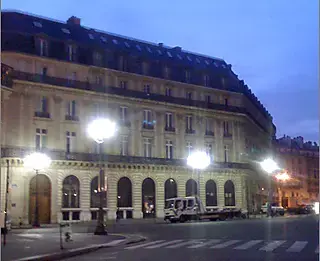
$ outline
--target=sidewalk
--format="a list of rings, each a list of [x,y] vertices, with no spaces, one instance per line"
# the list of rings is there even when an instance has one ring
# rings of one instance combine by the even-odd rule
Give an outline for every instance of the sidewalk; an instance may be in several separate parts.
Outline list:
[[[125,237],[121,235],[96,236],[91,233],[73,233],[72,236],[73,242],[63,242],[64,249],[60,250],[60,234],[51,229],[51,232],[45,229],[42,233],[40,229],[32,229],[17,233],[9,233],[7,236],[6,245],[2,247],[2,260],[5,261],[15,260],[23,258],[28,258],[24,260],[33,260],[29,258],[38,255],[51,254],[55,253],[61,256],[57,258],[51,259],[48,257],[42,258],[34,260],[60,260],[62,255],[60,254],[69,256],[78,252],[86,253],[98,249],[100,245],[104,244],[112,246],[125,241]]]

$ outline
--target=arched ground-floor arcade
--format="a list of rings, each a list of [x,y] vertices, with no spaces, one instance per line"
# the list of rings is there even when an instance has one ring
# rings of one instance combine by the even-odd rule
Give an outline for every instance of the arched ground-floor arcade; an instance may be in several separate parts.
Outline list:
[[[196,173],[184,167],[136,165],[108,165],[105,167],[107,190],[102,196],[107,219],[116,219],[116,210],[120,210],[121,218],[144,218],[163,217],[165,199],[180,196],[199,195],[207,209],[218,208],[240,208],[244,210],[248,209],[247,186],[245,181],[247,176],[246,170],[229,168],[204,171],[200,173]],[[35,214],[35,201],[36,191],[38,191],[39,217],[41,223],[54,223],[62,221],[87,221],[97,219],[97,213],[100,202],[98,183],[99,168],[95,165],[70,162],[54,162],[48,170],[39,172],[37,177],[33,170],[27,170],[16,161],[12,161],[9,171],[10,190],[8,196],[8,207],[13,223],[17,224],[20,220],[25,224],[32,223]],[[4,188],[5,180],[1,181],[1,195],[4,195]],[[8,170],[4,167],[0,170],[4,173]],[[3,203],[0,208],[3,209]]]

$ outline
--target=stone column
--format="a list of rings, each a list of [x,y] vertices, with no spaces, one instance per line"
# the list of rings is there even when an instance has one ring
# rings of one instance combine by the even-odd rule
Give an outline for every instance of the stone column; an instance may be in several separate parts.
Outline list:
[[[183,172],[184,177],[179,176],[175,178],[175,180],[177,183],[177,196],[180,197],[185,197],[186,195],[186,186],[187,176],[188,174],[186,170],[181,170],[181,172]]]
[[[107,213],[107,217],[109,220],[113,220],[116,218],[117,204],[117,179],[112,170],[111,172],[110,169],[105,168],[105,174],[107,177],[107,206],[108,210]]]
[[[162,176],[158,176],[156,180],[156,217],[159,218],[163,218],[164,216],[164,196],[165,198],[164,191],[164,184],[165,180],[164,179],[164,175],[160,175]]]
[[[83,172],[82,175],[80,189],[81,192],[80,197],[80,201],[81,213],[80,220],[83,221],[90,221],[91,219],[90,204],[90,200],[91,192],[90,194],[91,177],[86,174],[88,173]]]
[[[217,200],[218,206],[219,208],[223,208],[225,205],[224,189],[224,185],[226,180],[227,179],[220,175],[217,178]]]
[[[136,219],[141,218],[143,217],[142,208],[142,178],[143,180],[142,174],[134,174],[132,180],[133,207],[133,218]]]

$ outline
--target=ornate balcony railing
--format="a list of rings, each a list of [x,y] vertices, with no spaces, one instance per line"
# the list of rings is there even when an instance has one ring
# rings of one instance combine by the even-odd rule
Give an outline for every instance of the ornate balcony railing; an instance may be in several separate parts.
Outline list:
[[[85,153],[68,153],[64,151],[52,150],[46,149],[41,152],[45,153],[53,160],[65,160],[74,161],[97,162],[101,162],[101,161],[105,164],[119,163],[140,164],[162,165],[181,166],[186,166],[186,160],[182,159],[151,158],[140,157],[134,156],[125,156],[104,154],[100,155],[99,154]],[[1,158],[24,158],[35,150],[31,148],[24,148],[21,147],[17,148],[1,148]],[[222,169],[220,168],[243,169],[251,169],[250,164],[244,163],[219,162],[212,164],[212,168]]]
[[[105,93],[123,96],[156,101],[161,102],[170,103],[201,108],[205,108],[210,109],[245,114],[249,117],[259,126],[269,134],[269,129],[261,124],[246,108],[221,104],[209,103],[197,100],[191,100],[184,98],[174,97],[153,93],[145,93],[140,91],[124,89],[116,87],[108,86],[103,86],[86,82],[84,82],[55,77],[40,75],[42,74],[34,74],[18,71],[13,71],[12,74],[13,79],[48,84],[56,86],[62,86],[68,88],[72,88],[103,93]]]

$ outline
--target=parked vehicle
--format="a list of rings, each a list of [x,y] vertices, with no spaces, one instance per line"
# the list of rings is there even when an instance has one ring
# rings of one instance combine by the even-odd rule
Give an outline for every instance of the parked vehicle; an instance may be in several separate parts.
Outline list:
[[[199,197],[195,196],[191,196],[189,197],[182,197],[167,199],[166,202],[164,212],[165,215],[164,220],[169,220],[172,224],[178,221],[182,223],[191,220],[203,220],[207,219],[211,221],[220,220],[224,220],[227,218],[240,217],[245,218],[247,213],[242,213],[240,209],[219,209],[210,211],[206,211],[205,207]]]
[[[271,215],[279,215],[283,216],[285,212],[285,210],[282,206],[278,206],[280,205],[276,203],[271,203]],[[266,214],[268,211],[268,203],[267,203],[261,207],[261,213]]]

